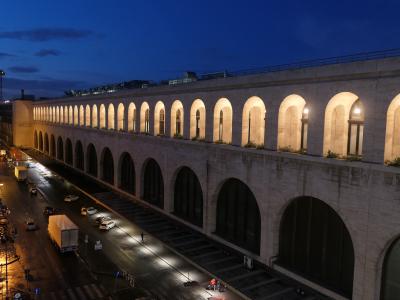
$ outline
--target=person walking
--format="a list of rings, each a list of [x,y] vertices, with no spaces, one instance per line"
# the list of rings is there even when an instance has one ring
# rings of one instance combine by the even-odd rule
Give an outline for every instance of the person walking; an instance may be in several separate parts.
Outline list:
[[[145,233],[141,232],[141,241],[144,242],[144,234]]]

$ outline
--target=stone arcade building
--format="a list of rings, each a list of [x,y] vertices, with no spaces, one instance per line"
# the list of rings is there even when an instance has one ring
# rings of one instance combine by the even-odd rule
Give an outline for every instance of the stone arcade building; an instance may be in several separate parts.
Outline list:
[[[400,58],[389,58],[210,80],[176,86],[163,86],[123,91],[112,94],[36,101],[17,100],[13,104],[13,137],[15,145],[34,147],[53,158],[71,166],[123,193],[135,198],[205,234],[311,286],[336,299],[400,299],[400,170],[392,165],[400,155]]]

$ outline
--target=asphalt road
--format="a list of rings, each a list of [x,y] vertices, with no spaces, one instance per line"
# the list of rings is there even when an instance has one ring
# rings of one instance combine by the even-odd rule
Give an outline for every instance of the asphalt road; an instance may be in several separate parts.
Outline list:
[[[138,296],[145,295],[150,299],[214,299],[242,299],[229,291],[222,293],[205,290],[210,277],[176,255],[151,236],[146,236],[143,244],[140,235],[141,229],[127,220],[118,217],[96,205],[88,198],[76,191],[69,183],[54,175],[39,163],[31,162],[28,174],[29,182],[36,185],[40,191],[38,196],[29,196],[27,184],[17,183],[12,173],[13,169],[6,167],[4,162],[0,167],[1,175],[0,180],[4,185],[0,193],[12,210],[11,218],[13,223],[17,224],[19,234],[17,242],[23,255],[17,264],[21,265],[20,272],[14,272],[20,277],[17,284],[21,289],[29,287],[32,291],[39,286],[42,297],[36,299],[53,299],[56,292],[67,296],[58,299],[101,299],[92,295],[113,295],[113,299],[132,299],[132,293]],[[42,213],[45,206],[55,207],[59,213],[67,214],[79,227],[81,236],[79,255],[60,255],[50,241],[47,234],[47,220]],[[94,219],[100,215],[108,215],[117,221],[117,227],[102,233],[95,224]],[[32,232],[25,232],[23,225],[27,217],[33,217],[39,226],[39,230]],[[79,215],[82,206],[96,206],[99,210],[98,214],[88,217]],[[72,203],[63,202],[64,196],[71,193],[79,194],[81,199]],[[23,268],[30,268],[33,278],[29,283],[23,279]],[[121,278],[123,273],[130,274],[134,281],[136,288],[130,290],[127,276]],[[93,246],[95,241],[101,241],[103,249],[95,252]],[[197,283],[189,287],[183,285],[189,279]],[[84,243],[84,235],[88,236],[89,244]],[[84,293],[76,292],[77,287]]]

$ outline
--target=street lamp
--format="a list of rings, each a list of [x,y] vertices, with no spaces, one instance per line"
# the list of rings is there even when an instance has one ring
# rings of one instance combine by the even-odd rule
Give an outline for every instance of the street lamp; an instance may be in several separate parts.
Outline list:
[[[5,76],[5,72],[4,71],[0,69],[0,101],[4,100],[3,99],[3,94],[2,89],[3,91],[2,86],[3,86],[2,81],[3,76]]]

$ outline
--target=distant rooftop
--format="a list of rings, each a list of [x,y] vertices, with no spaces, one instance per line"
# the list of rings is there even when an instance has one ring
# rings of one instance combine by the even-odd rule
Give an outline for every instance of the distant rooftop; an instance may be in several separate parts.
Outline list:
[[[198,76],[196,72],[190,71],[185,72],[181,78],[167,80],[163,80],[157,83],[149,80],[133,80],[119,83],[109,84],[88,89],[82,90],[73,90],[65,91],[65,96],[82,96],[112,93],[126,89],[137,89],[163,85],[174,85],[185,84],[199,81],[219,78],[243,76],[248,75],[268,73],[281,71],[302,69],[329,65],[381,59],[400,56],[400,48],[370,52],[358,53],[349,55],[302,61],[293,63],[276,65],[242,70],[230,72],[226,71],[222,71],[203,74]]]

